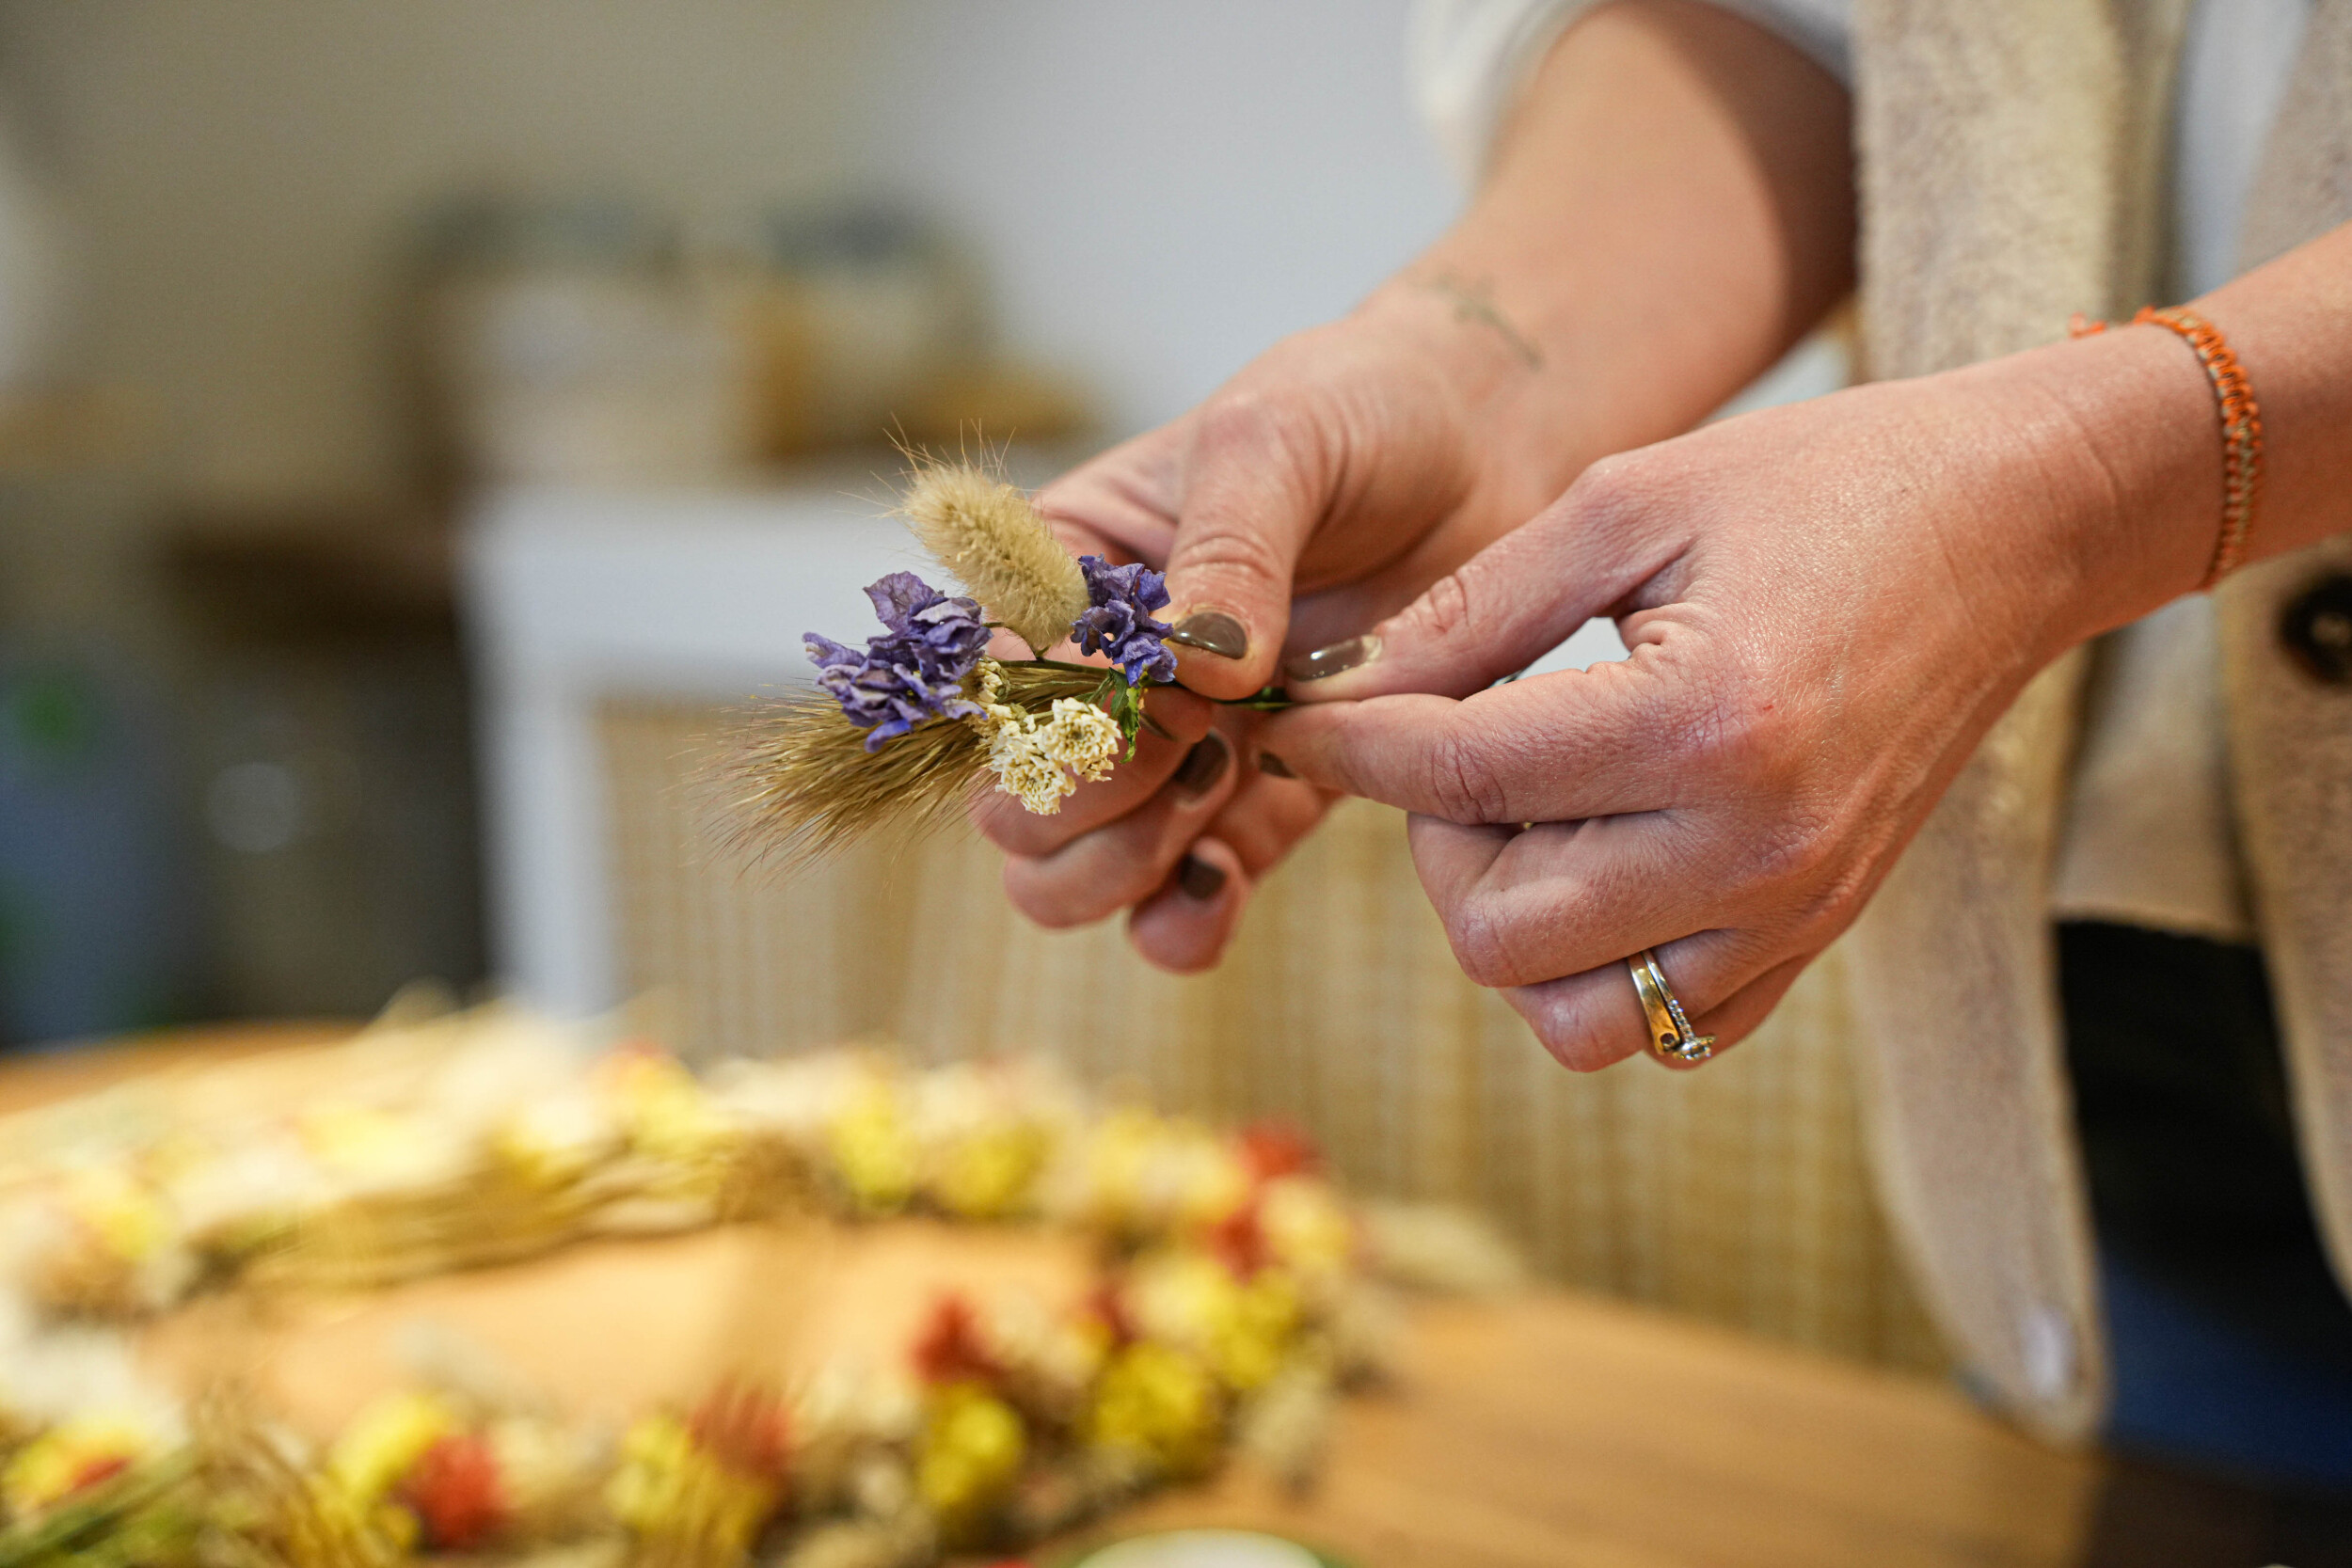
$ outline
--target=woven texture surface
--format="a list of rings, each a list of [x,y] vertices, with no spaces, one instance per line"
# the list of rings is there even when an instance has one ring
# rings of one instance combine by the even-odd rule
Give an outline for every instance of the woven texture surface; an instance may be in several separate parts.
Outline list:
[[[1098,1085],[1130,1086],[1160,1104],[1222,1118],[1282,1117],[1311,1132],[1347,1180],[1372,1194],[1472,1203],[1499,1219],[1550,1277],[1873,1362],[1930,1368],[1943,1361],[1871,1197],[1843,1039],[1844,988],[1834,953],[1803,980],[1765,1030],[1701,1072],[1672,1075],[1641,1059],[1581,1077],[1559,1069],[1502,1001],[1462,978],[1415,878],[1396,814],[1360,801],[1344,804],[1263,888],[1225,964],[1209,975],[1178,979],[1149,969],[1128,950],[1119,923],[1048,934],[1015,916],[1000,895],[996,854],[960,831],[914,843],[867,844],[791,878],[746,863],[721,845],[712,796],[695,776],[724,715],[706,707],[634,702],[607,705],[601,718],[627,981],[651,995],[681,1046],[696,1055],[762,1054],[857,1038],[897,1041],[927,1060],[1000,1050],[1043,1050]]]

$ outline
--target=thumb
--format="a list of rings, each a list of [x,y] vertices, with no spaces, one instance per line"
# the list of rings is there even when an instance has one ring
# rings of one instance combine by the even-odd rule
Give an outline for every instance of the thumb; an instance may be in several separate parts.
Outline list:
[[[1170,606],[1163,613],[1177,628],[1168,642],[1178,650],[1180,681],[1211,698],[1244,698],[1273,681],[1286,629],[1296,560],[1328,506],[1338,467],[1323,422],[1308,400],[1246,393],[1223,395],[1199,410],[1166,571]]]
[[[1300,655],[1283,666],[1288,693],[1302,704],[1410,692],[1466,697],[1532,664],[1597,615],[1628,598],[1659,564],[1629,553],[1620,531],[1600,528],[1578,488],[1438,581],[1410,605],[1362,636]]]

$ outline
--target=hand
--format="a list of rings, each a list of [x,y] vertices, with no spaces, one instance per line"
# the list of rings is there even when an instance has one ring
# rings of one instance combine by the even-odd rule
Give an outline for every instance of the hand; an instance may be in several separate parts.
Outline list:
[[[1558,482],[1548,467],[1513,464],[1502,442],[1472,440],[1509,376],[1508,343],[1463,338],[1443,299],[1388,295],[1344,321],[1284,341],[1184,419],[1110,451],[1042,491],[1038,501],[1071,548],[1167,569],[1178,624],[1195,641],[1180,650],[1180,680],[1212,696],[1247,696],[1271,680],[1287,636],[1318,643],[1362,630],[1537,507]],[[1038,816],[992,793],[975,812],[979,829],[1008,853],[1006,890],[1021,911],[1051,927],[1083,924],[1131,907],[1131,937],[1147,959],[1183,973],[1214,963],[1256,882],[1321,817],[1329,795],[1257,767],[1253,716],[1180,690],[1154,693],[1149,710],[1174,739],[1147,736],[1108,782],[1082,786],[1056,816]]]
[[[1851,923],[1982,736],[2033,673],[2077,640],[2137,615],[2197,583],[2211,537],[2204,501],[2217,469],[2210,401],[2193,361],[2152,329],[2059,346],[1937,377],[1874,386],[1723,423],[1593,466],[1557,503],[1378,628],[1377,654],[1347,673],[1293,686],[1312,705],[1274,717],[1260,742],[1306,780],[1406,807],[1416,866],[1470,977],[1503,990],[1554,1055],[1572,1068],[1596,1069],[1638,1050],[1646,1030],[1622,958],[1651,946],[1699,1028],[1733,1042],[1756,1027],[1805,965]],[[1613,615],[1630,653],[1626,660],[1492,687],[1597,614]]]
[[[1770,364],[1850,287],[1853,214],[1846,96],[1833,78],[1768,31],[1697,0],[1641,0],[1598,8],[1565,32],[1533,74],[1495,144],[1472,205],[1426,255],[1343,322],[1285,341],[1194,412],[1078,469],[1040,498],[1073,546],[1163,566],[1184,639],[1180,681],[1208,697],[1244,697],[1271,680],[1285,648],[1317,647],[1363,630],[1544,505],[1590,460],[1685,429]],[[1169,699],[1167,722],[1197,748],[1152,742],[1109,784],[1083,787],[1056,818],[1026,817],[999,798],[977,813],[981,828],[1010,852],[1006,882],[1017,906],[1046,925],[1071,925],[1134,905],[1133,939],[1151,960],[1181,971],[1213,963],[1255,880],[1315,821],[1327,797],[1256,768],[1252,725],[1228,711],[1209,741],[1206,718]],[[1179,773],[1209,784],[1187,801],[1162,795]]]

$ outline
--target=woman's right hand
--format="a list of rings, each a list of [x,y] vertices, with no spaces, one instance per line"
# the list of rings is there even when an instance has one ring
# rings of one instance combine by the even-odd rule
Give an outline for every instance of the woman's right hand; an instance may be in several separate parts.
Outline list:
[[[1202,699],[1246,696],[1278,680],[1285,647],[1322,647],[1373,626],[1544,504],[1559,485],[1547,467],[1518,461],[1493,433],[1508,427],[1506,404],[1525,372],[1518,349],[1502,332],[1467,333],[1442,291],[1400,282],[1343,321],[1284,340],[1187,416],[1093,458],[1041,492],[1038,503],[1071,548],[1167,571],[1183,690],[1155,692],[1151,710],[1168,736],[1150,736],[1107,782],[1082,786],[1054,816],[1032,816],[1001,793],[984,797],[975,820],[1008,855],[1006,889],[1021,911],[1049,927],[1080,925],[1132,908],[1131,935],[1144,958],[1182,973],[1214,963],[1256,882],[1320,817],[1328,799],[1309,785],[1258,768],[1249,715]]]

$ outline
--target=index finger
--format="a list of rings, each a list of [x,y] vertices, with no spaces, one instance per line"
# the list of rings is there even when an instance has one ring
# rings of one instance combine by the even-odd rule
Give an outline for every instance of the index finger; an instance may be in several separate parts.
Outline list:
[[[1271,717],[1261,736],[1261,752],[1304,780],[1464,825],[1556,821],[1658,809],[1677,802],[1677,741],[1688,725],[1665,676],[1639,655],[1630,659],[1529,678],[1457,699],[1422,694],[1400,694],[1296,707]]]

